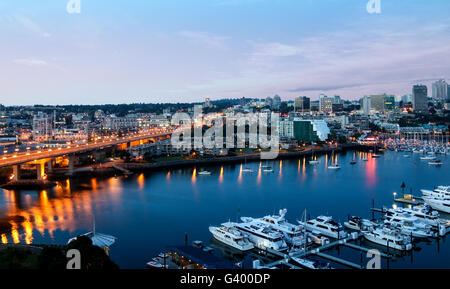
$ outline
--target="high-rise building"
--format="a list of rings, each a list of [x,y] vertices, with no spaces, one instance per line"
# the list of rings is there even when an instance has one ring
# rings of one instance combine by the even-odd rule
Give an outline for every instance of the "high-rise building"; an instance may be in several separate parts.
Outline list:
[[[371,101],[370,97],[366,96],[365,95],[362,99],[362,101],[361,106],[363,111],[365,115],[369,115],[370,114],[371,106]]]
[[[281,97],[279,95],[275,95],[273,98],[273,103],[272,107],[275,109],[279,109],[281,105]]]
[[[294,103],[295,107],[295,111],[307,112],[310,111],[311,107],[310,102],[310,98],[309,98],[305,96],[301,96],[303,97],[299,97],[295,98],[295,102]]]
[[[440,79],[432,84],[432,96],[433,100],[441,102],[446,100],[448,96],[448,85],[444,79]]]
[[[413,92],[412,90],[413,98],[412,96],[413,107],[414,111],[420,112],[421,111],[427,111],[428,109],[428,94],[427,87],[428,86],[419,84],[413,86]]]
[[[395,96],[385,96],[384,101],[384,109],[387,110],[394,110],[395,108]]]
[[[379,112],[384,112],[385,106],[385,97],[388,95],[384,94],[381,94],[383,95],[372,95],[370,96],[371,108],[372,109]]]
[[[403,105],[407,104],[411,102],[412,102],[412,94],[405,94],[407,95],[403,95],[401,98],[402,103],[403,101]]]
[[[332,106],[334,102],[334,97],[329,97],[325,95],[321,94],[320,96],[319,94],[319,110],[322,112],[327,113],[331,113],[332,111]]]

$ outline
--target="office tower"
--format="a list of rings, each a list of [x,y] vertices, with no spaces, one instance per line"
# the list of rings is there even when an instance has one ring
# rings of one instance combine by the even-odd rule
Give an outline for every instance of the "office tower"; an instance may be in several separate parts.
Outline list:
[[[327,113],[331,113],[332,111],[332,106],[334,101],[334,97],[329,97],[325,95],[321,94],[320,96],[319,94],[319,110],[322,112]]]
[[[420,85],[415,85],[414,84],[412,93],[413,95],[412,99],[414,112],[415,111],[420,112],[424,112],[428,110],[428,108],[427,85],[422,85],[418,84]]]
[[[311,110],[310,98],[304,96],[302,97],[298,97],[296,98],[294,103],[295,105],[295,111],[307,112]]]

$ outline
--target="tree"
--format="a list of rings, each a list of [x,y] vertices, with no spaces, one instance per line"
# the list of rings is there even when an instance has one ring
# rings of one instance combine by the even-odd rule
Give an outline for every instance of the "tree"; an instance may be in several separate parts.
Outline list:
[[[112,262],[103,249],[99,247],[92,244],[92,240],[86,236],[78,236],[77,238],[68,244],[68,250],[72,249],[76,249],[80,251],[81,255],[81,268],[85,270],[114,270],[120,268],[113,262]]]

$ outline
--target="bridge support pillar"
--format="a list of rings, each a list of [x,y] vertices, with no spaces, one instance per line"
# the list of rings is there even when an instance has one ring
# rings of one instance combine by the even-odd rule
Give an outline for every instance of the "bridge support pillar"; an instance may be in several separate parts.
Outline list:
[[[42,180],[43,174],[43,165],[39,163],[37,164],[36,164],[37,180]]]
[[[47,168],[49,173],[53,173],[53,160],[49,160],[47,163]]]
[[[69,169],[68,174],[71,175],[73,174],[74,170],[74,155],[70,155],[69,158]]]
[[[13,174],[14,176],[12,180],[10,181],[19,181],[20,179],[20,165],[14,165],[13,168]]]

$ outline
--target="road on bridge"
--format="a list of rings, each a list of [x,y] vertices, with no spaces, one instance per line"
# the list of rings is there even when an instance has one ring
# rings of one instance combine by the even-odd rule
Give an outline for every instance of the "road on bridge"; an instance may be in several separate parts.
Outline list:
[[[131,136],[110,138],[109,139],[90,143],[57,148],[42,150],[32,151],[24,153],[11,154],[3,155],[0,161],[0,168],[32,162],[36,160],[59,157],[61,156],[82,153],[92,151],[125,143],[169,135],[175,130],[170,128],[168,129],[153,129],[140,134],[136,134]]]

